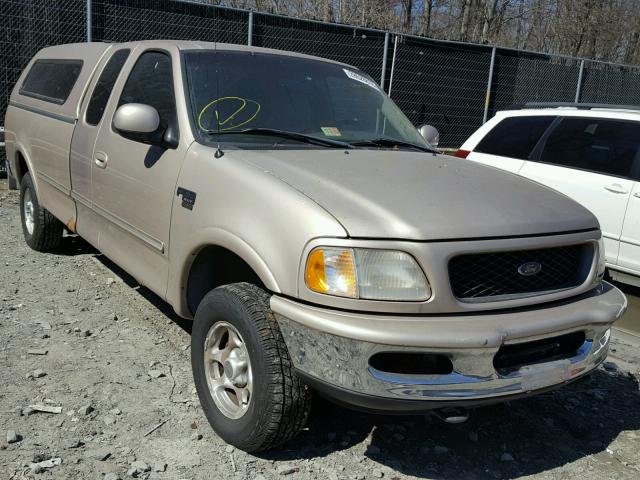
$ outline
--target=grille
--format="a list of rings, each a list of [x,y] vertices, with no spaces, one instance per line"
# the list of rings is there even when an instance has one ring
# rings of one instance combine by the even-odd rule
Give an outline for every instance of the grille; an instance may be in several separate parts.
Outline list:
[[[593,257],[593,248],[591,244],[574,245],[542,249],[459,255],[450,260],[449,267],[450,282],[455,296],[459,299],[469,302],[495,301],[528,296],[576,287],[582,284],[589,274]]]

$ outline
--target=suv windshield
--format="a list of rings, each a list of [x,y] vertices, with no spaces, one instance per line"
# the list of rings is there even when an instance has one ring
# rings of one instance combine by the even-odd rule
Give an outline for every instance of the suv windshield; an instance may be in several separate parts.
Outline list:
[[[183,54],[193,121],[202,142],[229,142],[247,147],[268,144],[303,145],[303,136],[376,147],[409,147],[413,144],[425,148],[429,148],[417,130],[392,101],[386,96],[369,76],[355,69],[328,62],[292,56],[238,51],[193,51]],[[303,135],[279,135],[279,131]],[[256,129],[271,130],[271,133],[263,131],[257,136]],[[392,140],[401,142],[396,146]],[[315,143],[306,141],[307,146]],[[316,146],[324,145],[315,141]]]

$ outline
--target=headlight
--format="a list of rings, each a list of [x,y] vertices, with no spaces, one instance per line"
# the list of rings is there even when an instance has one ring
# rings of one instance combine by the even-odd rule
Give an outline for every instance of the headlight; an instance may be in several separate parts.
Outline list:
[[[308,256],[305,268],[305,282],[308,288],[319,293],[361,299],[399,301],[425,301],[431,297],[431,288],[423,272],[413,257],[404,252],[387,250],[329,247],[320,247],[313,250]]]

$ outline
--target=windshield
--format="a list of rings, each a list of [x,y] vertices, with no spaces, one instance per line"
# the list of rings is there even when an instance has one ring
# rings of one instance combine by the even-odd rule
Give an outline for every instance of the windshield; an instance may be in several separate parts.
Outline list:
[[[284,55],[234,51],[193,51],[185,53],[184,58],[193,122],[201,140],[207,142],[231,142],[235,144],[269,144],[297,143],[295,138],[272,137],[252,134],[251,130],[268,129],[349,143],[365,142],[384,138],[426,147],[426,143],[412,124],[370,77],[358,70],[329,62]]]

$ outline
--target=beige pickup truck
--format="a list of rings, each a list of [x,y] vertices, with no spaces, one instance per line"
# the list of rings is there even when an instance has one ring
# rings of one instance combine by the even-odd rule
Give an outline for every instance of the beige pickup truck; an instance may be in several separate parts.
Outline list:
[[[242,46],[178,41],[154,41],[118,44],[95,43],[57,46],[41,50],[25,69],[12,94],[6,117],[6,147],[12,175],[19,180],[23,230],[27,244],[39,251],[56,250],[65,230],[76,233],[173,306],[178,315],[192,319],[192,365],[197,392],[209,422],[223,439],[247,451],[267,450],[295,436],[306,423],[313,391],[349,406],[370,411],[414,414],[434,411],[450,422],[465,420],[471,407],[538,393],[580,378],[594,370],[607,356],[611,324],[626,310],[626,297],[605,281],[600,227],[592,214],[572,200],[546,187],[495,169],[439,154],[427,140],[434,140],[434,129],[414,127],[368,75],[347,65],[303,55]]]

